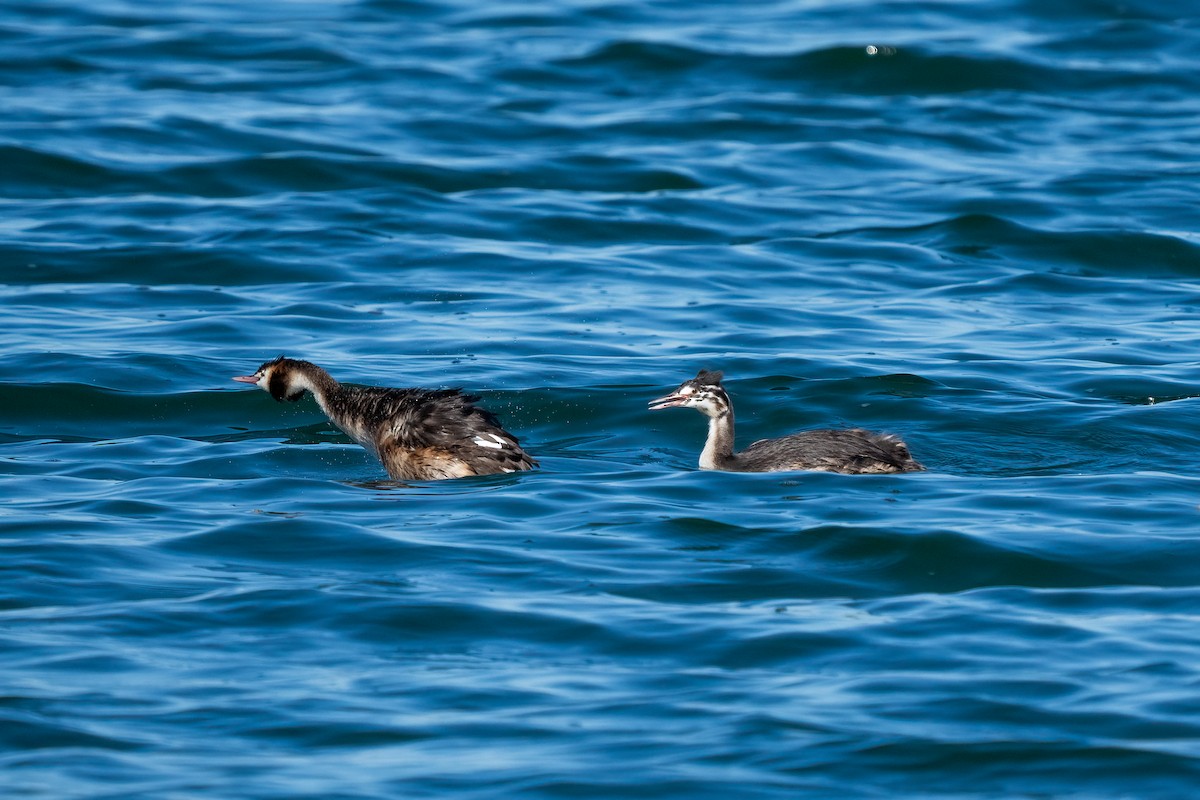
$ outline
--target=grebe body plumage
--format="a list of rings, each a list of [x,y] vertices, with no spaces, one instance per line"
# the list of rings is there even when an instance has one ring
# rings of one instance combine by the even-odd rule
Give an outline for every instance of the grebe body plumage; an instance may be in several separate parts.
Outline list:
[[[538,465],[521,447],[516,437],[505,431],[492,413],[475,405],[480,398],[464,394],[458,389],[428,390],[424,389],[350,386],[339,383],[322,368],[310,362],[282,357],[262,364],[253,375],[234,377],[234,381],[256,384],[278,401],[299,401],[307,391],[334,425],[380,459],[392,480],[433,480],[529,470]]]
[[[861,429],[826,429],[803,431],[779,438],[758,440],[741,452],[734,453],[734,418],[732,402],[721,383],[723,373],[701,370],[696,378],[683,382],[674,392],[649,403],[650,411],[683,406],[695,408],[709,418],[708,438],[699,460],[700,469],[745,472],[809,470],[856,474],[921,471],[926,469],[912,457],[906,444],[895,435],[875,433]]]

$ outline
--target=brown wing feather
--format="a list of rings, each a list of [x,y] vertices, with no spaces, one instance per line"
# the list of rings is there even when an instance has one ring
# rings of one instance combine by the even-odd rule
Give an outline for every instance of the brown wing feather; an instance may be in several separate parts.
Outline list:
[[[530,470],[538,465],[521,447],[517,438],[504,430],[492,413],[475,405],[478,397],[464,394],[458,389],[435,390],[362,387],[343,387],[337,406],[343,421],[334,421],[354,438],[362,440],[359,434],[369,439],[392,477],[426,479]],[[356,425],[363,430],[353,431]]]

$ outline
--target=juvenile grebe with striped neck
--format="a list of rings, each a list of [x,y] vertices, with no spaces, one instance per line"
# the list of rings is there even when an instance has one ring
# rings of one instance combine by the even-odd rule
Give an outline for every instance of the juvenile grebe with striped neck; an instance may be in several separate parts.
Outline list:
[[[253,375],[234,377],[234,381],[258,385],[278,401],[298,401],[309,391],[332,423],[381,460],[391,479],[431,480],[531,470],[538,463],[523,451],[516,437],[503,430],[493,414],[473,404],[480,398],[466,395],[458,389],[436,390],[349,386],[338,383],[325,370],[310,362],[280,357],[262,364]]]
[[[861,429],[826,429],[803,431],[779,438],[758,440],[739,453],[734,452],[734,415],[731,400],[721,384],[723,373],[701,370],[696,378],[684,382],[674,392],[649,403],[650,411],[683,406],[695,408],[709,418],[708,438],[699,460],[700,469],[745,472],[765,472],[795,470],[811,470],[855,474],[921,471],[925,468],[913,459],[907,446],[896,436],[874,433]]]

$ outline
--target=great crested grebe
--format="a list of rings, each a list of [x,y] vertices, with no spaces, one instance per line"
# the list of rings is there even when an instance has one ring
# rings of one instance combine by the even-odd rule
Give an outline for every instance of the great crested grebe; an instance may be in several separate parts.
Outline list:
[[[268,392],[276,401],[298,401],[309,391],[332,423],[381,460],[391,479],[432,480],[530,470],[538,463],[522,450],[517,438],[503,430],[493,414],[474,405],[479,397],[463,395],[459,389],[436,390],[349,386],[338,383],[325,370],[310,362],[280,357],[262,364],[253,375],[234,377],[234,381],[254,384]]]
[[[912,458],[908,448],[897,436],[873,433],[862,429],[826,429],[803,431],[780,438],[758,440],[739,453],[734,453],[734,415],[731,400],[721,384],[723,373],[701,370],[696,378],[685,381],[674,392],[649,403],[650,411],[676,407],[693,407],[709,418],[708,438],[699,460],[700,469],[745,472],[764,472],[794,470],[811,470],[854,474],[920,471],[925,468]]]

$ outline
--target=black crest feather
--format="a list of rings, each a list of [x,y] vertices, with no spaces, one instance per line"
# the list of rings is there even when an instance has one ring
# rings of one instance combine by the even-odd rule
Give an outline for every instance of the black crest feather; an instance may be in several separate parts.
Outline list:
[[[723,378],[723,371],[709,371],[705,369],[701,369],[695,379],[696,382],[703,385],[708,385],[719,386]]]
[[[279,402],[286,400],[290,402],[296,402],[306,394],[304,389],[287,394],[287,379],[281,371],[276,370],[269,379],[267,388],[272,397]],[[258,371],[260,373],[270,368],[278,366],[289,360],[283,354],[272,360],[268,361],[261,365]]]
[[[282,402],[287,397],[286,392],[287,385],[284,376],[278,372],[274,372],[269,378],[267,388],[272,397],[277,401]],[[288,397],[289,400],[298,400],[300,397]]]

